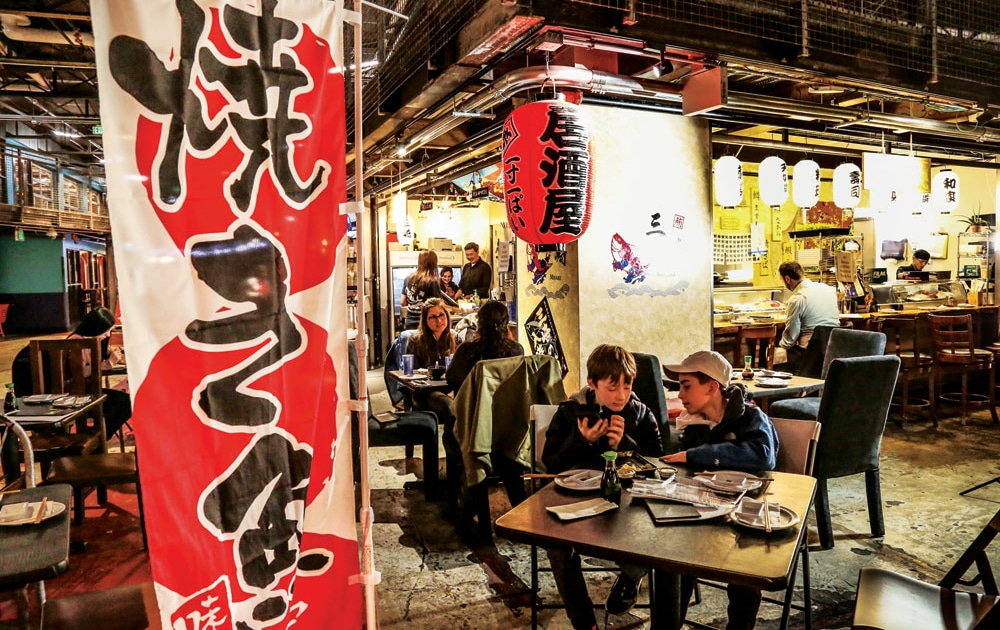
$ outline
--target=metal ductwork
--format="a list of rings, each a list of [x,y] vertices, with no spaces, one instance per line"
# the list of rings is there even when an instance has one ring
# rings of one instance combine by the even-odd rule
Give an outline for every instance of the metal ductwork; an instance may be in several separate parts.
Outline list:
[[[5,13],[0,15],[0,24],[2,24],[4,35],[13,40],[58,45],[86,46],[94,49],[94,39],[93,34],[79,31],[62,31],[43,29],[29,28],[31,21],[26,15]]]
[[[559,66],[535,66],[509,72],[475,95],[455,105],[455,109],[467,113],[485,112],[523,91],[551,86],[555,89],[572,89],[599,95],[611,95],[623,100],[645,103],[653,106],[670,104],[674,110],[682,101],[681,86],[573,67]],[[1000,131],[982,127],[965,130],[950,122],[816,104],[788,99],[730,91],[725,105],[712,113],[713,117],[726,110],[786,118],[798,117],[825,122],[840,128],[859,126],[948,137],[954,140],[1000,144]],[[411,136],[400,141],[399,147],[405,153],[411,153],[461,125],[467,118],[448,114],[438,118]],[[441,160],[436,159],[410,168],[400,174],[403,183],[413,180],[458,159],[467,149],[446,151]],[[379,157],[366,171],[366,177],[375,174],[394,160]],[[372,153],[384,154],[394,149],[388,141],[372,149]],[[388,186],[378,186],[372,192],[382,192]],[[995,145],[987,150],[1000,150]],[[836,150],[841,155],[849,152]]]

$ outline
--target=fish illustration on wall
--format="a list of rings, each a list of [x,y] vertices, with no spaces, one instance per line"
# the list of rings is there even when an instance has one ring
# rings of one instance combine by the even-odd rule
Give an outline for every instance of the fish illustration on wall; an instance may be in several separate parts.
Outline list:
[[[612,258],[612,269],[625,272],[623,279],[625,283],[632,284],[643,282],[646,278],[646,271],[650,265],[643,264],[637,253],[633,252],[633,245],[626,240],[620,234],[616,233],[612,236],[610,247]]]

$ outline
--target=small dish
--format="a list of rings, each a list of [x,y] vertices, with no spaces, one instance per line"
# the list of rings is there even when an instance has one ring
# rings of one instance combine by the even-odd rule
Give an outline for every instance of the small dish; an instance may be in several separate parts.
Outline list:
[[[778,388],[788,386],[786,379],[775,377],[771,378],[760,378],[755,381],[755,384],[760,387],[769,388]]]
[[[601,479],[603,475],[602,471],[586,469],[572,472],[555,477],[555,484],[562,488],[575,491],[592,491],[600,489]]]
[[[764,503],[757,501],[744,499],[737,508],[730,513],[731,520],[737,524],[757,530],[766,531],[764,519]],[[771,532],[789,529],[800,521],[799,515],[789,508],[782,505],[770,504],[768,512]]]
[[[714,490],[731,493],[751,491],[761,487],[763,482],[746,473],[738,471],[717,471],[711,476],[707,475],[695,477],[697,480],[710,488]]]
[[[60,395],[54,394],[40,394],[36,395],[32,395],[26,396],[21,399],[25,404],[42,404],[51,402],[60,397]]]
[[[35,521],[36,513],[40,506],[42,501],[28,503],[24,502],[18,503],[5,503],[0,511],[0,526],[11,526],[33,524]],[[47,501],[45,505],[45,511],[41,518],[42,522],[43,521],[63,513],[66,509],[66,505],[62,503],[53,501]]]
[[[769,378],[785,379],[785,380],[793,378],[793,374],[786,372],[776,371],[770,370],[764,369],[766,370],[761,370],[759,374],[764,377]]]

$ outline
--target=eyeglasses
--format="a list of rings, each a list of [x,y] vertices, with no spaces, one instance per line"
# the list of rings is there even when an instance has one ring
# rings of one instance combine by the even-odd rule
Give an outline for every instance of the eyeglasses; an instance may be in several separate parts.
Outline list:
[[[448,317],[447,314],[441,313],[443,314],[429,315],[427,317],[428,320],[436,320],[446,318]]]

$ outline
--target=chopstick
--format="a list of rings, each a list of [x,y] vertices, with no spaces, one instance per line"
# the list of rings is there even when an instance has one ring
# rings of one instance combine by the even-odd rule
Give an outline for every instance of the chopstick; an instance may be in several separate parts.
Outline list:
[[[773,480],[770,478],[761,477],[748,474],[740,474],[747,480],[755,481],[768,482]],[[700,477],[711,477],[717,474],[716,472],[709,471],[695,472],[693,476]]]
[[[41,521],[44,514],[47,503],[47,497],[43,497],[37,512],[33,520],[33,524],[39,524]]]
[[[770,521],[769,505],[766,493],[763,497],[764,509],[764,516],[765,532],[770,533],[772,532]]]
[[[536,473],[525,473],[521,475],[521,479],[551,479],[562,476],[558,474]]]

